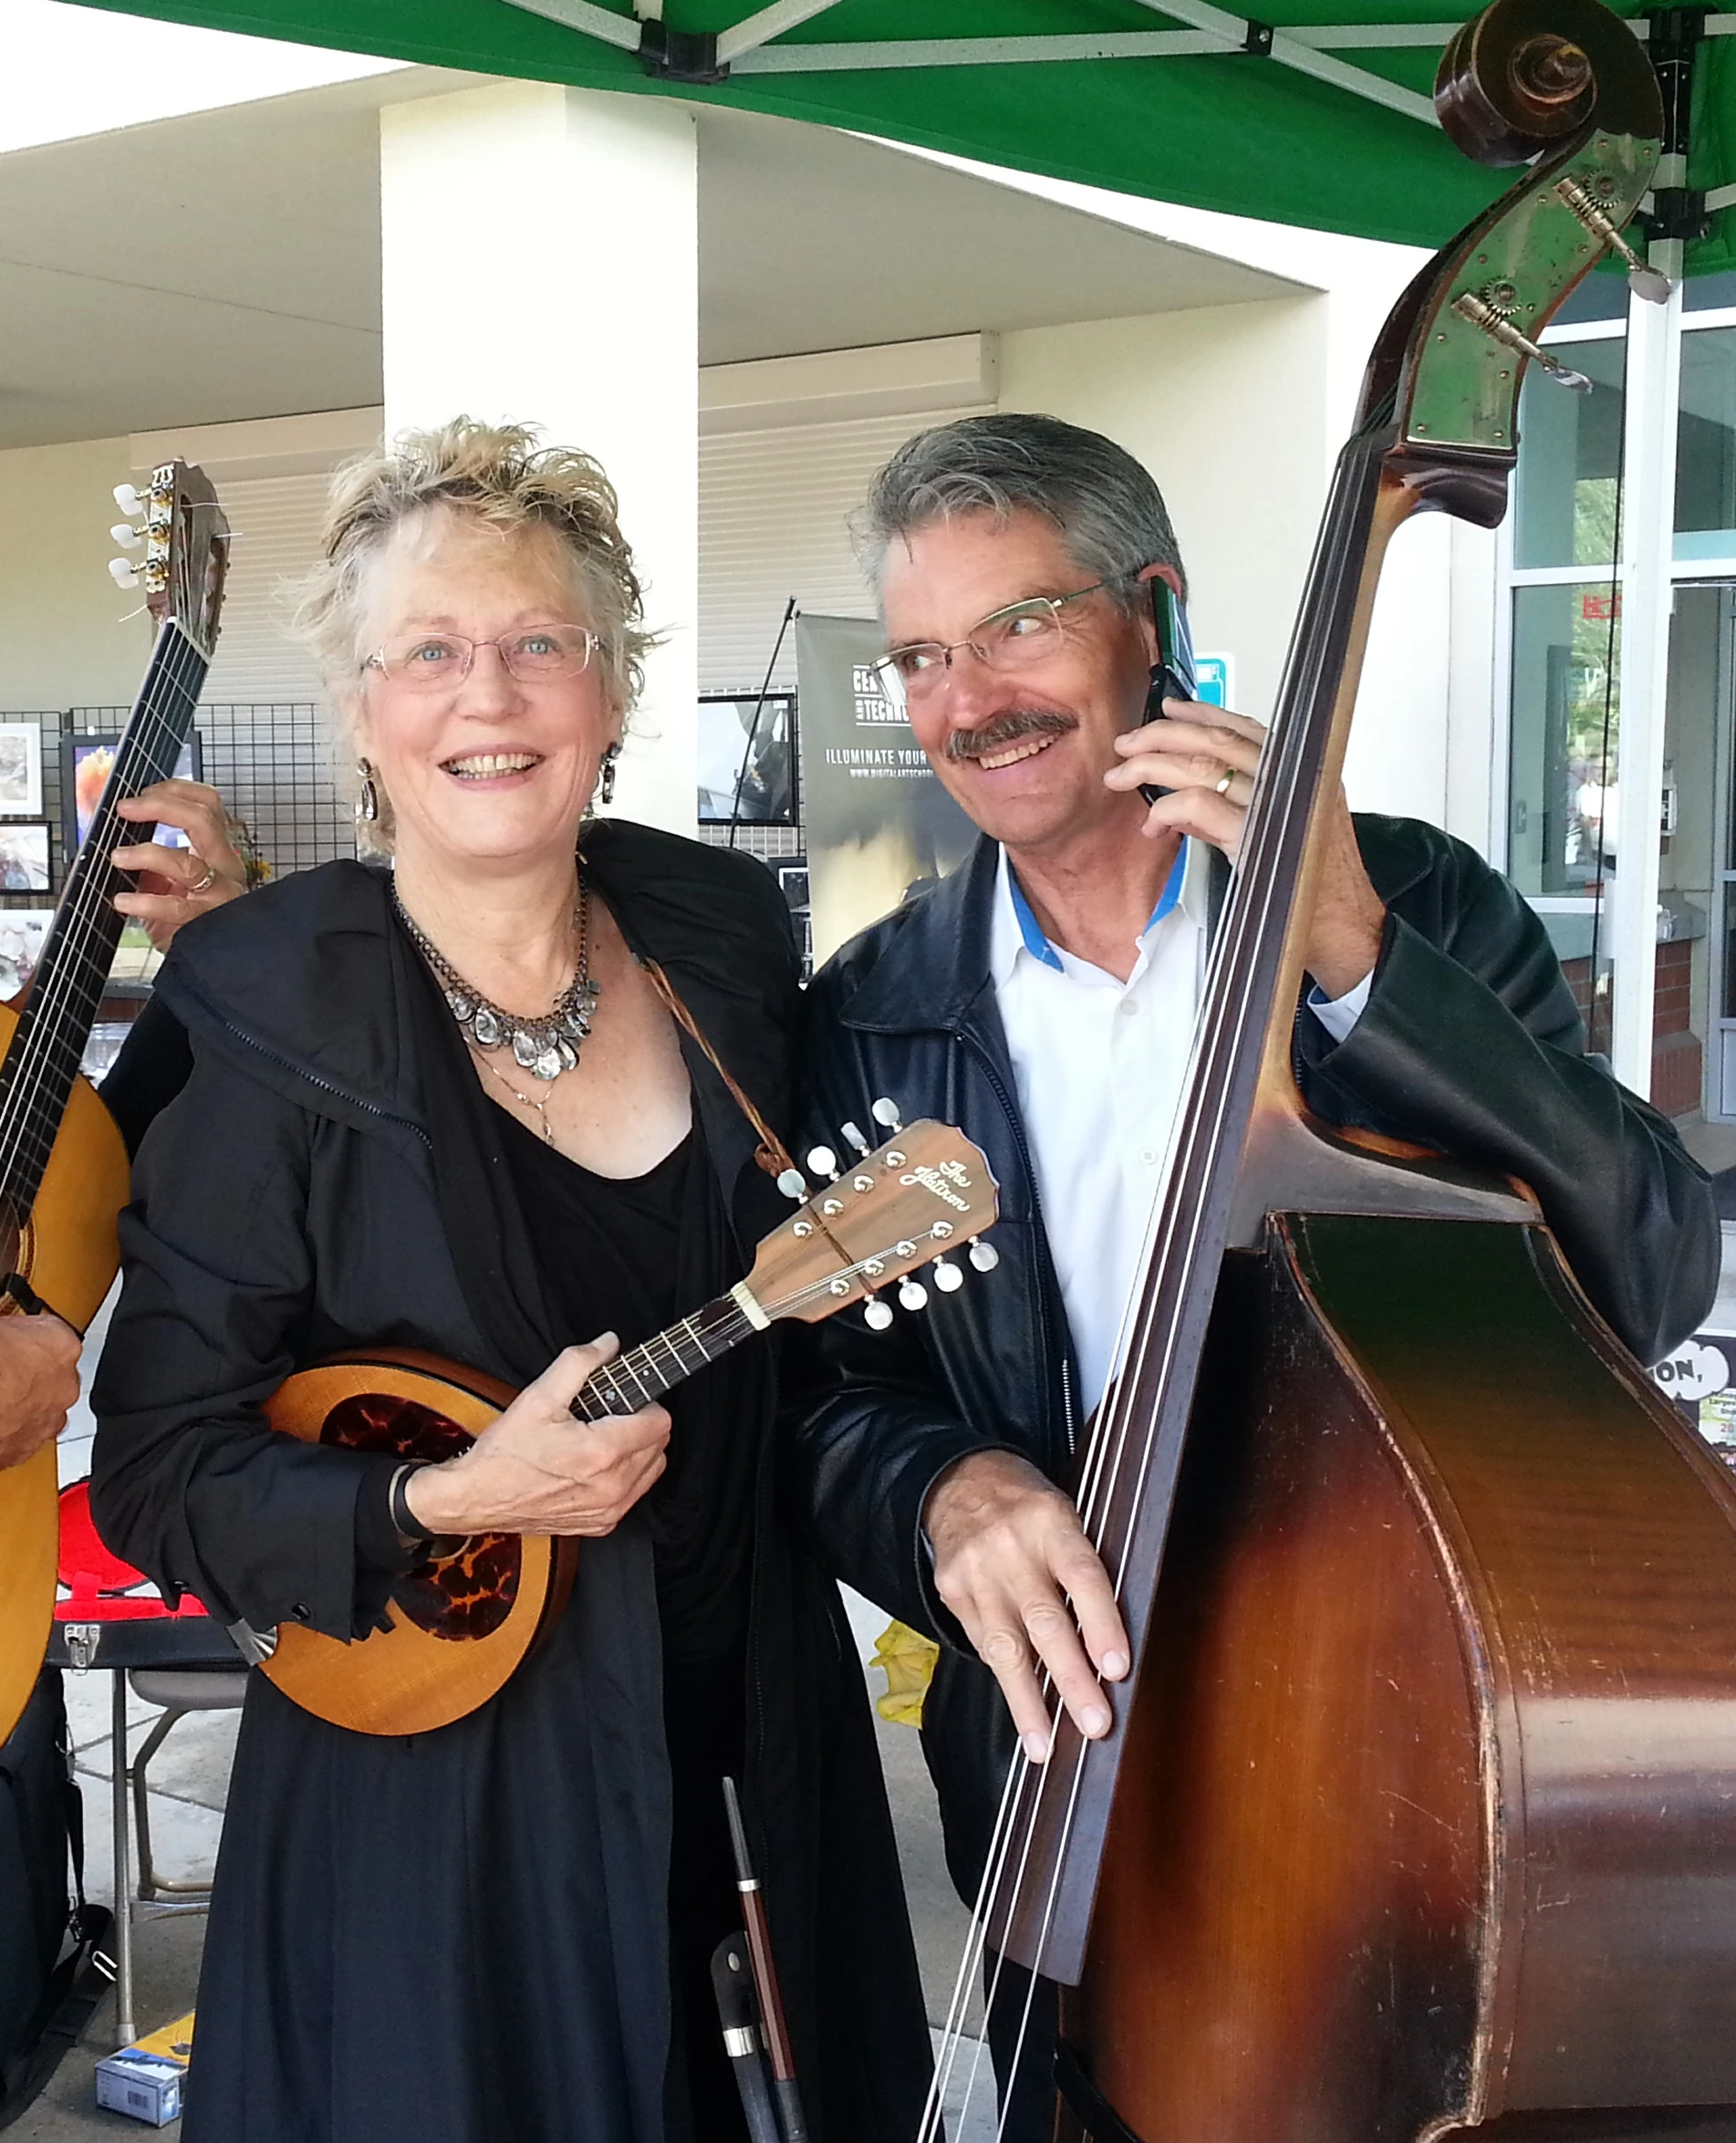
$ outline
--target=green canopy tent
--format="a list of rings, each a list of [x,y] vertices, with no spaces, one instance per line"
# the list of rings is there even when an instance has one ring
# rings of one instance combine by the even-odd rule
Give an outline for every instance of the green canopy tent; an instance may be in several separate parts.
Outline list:
[[[1461,159],[1436,128],[1427,96],[1441,47],[1457,25],[1420,0],[1284,0],[1268,18],[1248,19],[1205,0],[783,0],[746,14],[742,0],[650,0],[643,19],[606,0],[86,0],[183,23],[509,77],[716,102],[843,129],[1117,191],[1367,237],[1435,247],[1499,191],[1502,179]],[[1662,172],[1661,234],[1689,237],[1688,271],[1701,275],[1736,265],[1736,16],[1679,9],[1662,22],[1659,46],[1688,33],[1692,117],[1686,170]]]

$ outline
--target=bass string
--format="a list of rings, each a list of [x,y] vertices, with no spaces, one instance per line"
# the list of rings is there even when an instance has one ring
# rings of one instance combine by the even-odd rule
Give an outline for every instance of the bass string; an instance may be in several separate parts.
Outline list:
[[[64,899],[50,934],[57,939],[47,988],[36,1004],[27,1001],[20,1020],[28,1022],[16,1064],[6,1065],[6,1108],[0,1124],[0,1180],[16,1202],[24,1154],[38,1178],[51,1148],[84,1042],[71,1047],[71,1030],[79,1018],[88,1021],[99,999],[103,976],[94,973],[102,937],[110,927],[118,939],[121,921],[109,906],[109,855],[125,824],[113,811],[113,804],[159,776],[161,744],[172,744],[168,772],[182,746],[207,660],[172,619],[163,627],[138,708],[124,737],[98,817],[74,866],[70,899]],[[180,702],[174,723],[162,711],[165,699]],[[57,1079],[45,1082],[44,1072],[57,1053]]]
[[[113,803],[144,786],[137,764],[142,757],[147,779],[159,774],[154,759],[166,738],[178,754],[207,660],[173,620],[165,625],[133,719],[129,724],[99,817],[73,868],[73,885],[51,929],[52,961],[46,991],[20,1014],[25,1029],[16,1060],[6,1066],[5,1109],[0,1120],[0,1181],[16,1202],[24,1154],[38,1177],[51,1147],[84,1044],[70,1046],[69,1006],[87,1023],[99,999],[103,976],[94,972],[102,936],[109,927],[118,939],[121,921],[108,905],[110,853],[124,825],[112,811]],[[44,1067],[58,1053],[57,1093],[44,1092]],[[180,718],[172,724],[161,705],[170,696],[181,701]]]
[[[1203,1001],[1208,1008],[1220,990],[1231,1000],[1226,1018],[1200,1023],[1184,1087],[1190,1103],[1204,1091],[1207,1103],[1180,1112],[1154,1210],[1145,1280],[1124,1313],[1121,1341],[1131,1326],[1138,1335],[1117,1378],[1086,1454],[1084,1514],[1087,1534],[1101,1551],[1133,1437],[1132,1396],[1144,1379],[1154,1343],[1164,1347],[1157,1378],[1160,1396],[1171,1374],[1184,1291],[1160,1285],[1167,1274],[1189,1271],[1204,1222],[1201,1200],[1169,1198],[1169,1186],[1205,1152],[1208,1162],[1221,1148],[1231,1103],[1227,1078],[1203,1085],[1216,1058],[1240,1062],[1255,1010],[1269,1016],[1271,992],[1259,987],[1262,946],[1275,954],[1270,931],[1288,918],[1289,896],[1279,899],[1286,848],[1299,864],[1323,767],[1325,727],[1317,720],[1275,723],[1272,744],[1260,768],[1227,912],[1212,956]],[[1043,1770],[1014,1755],[969,1938],[961,1986],[986,1942],[987,1923],[997,1906],[1023,1803],[1024,1839],[1006,1909],[1010,1911],[1023,1894],[1040,1812]],[[1378,463],[1370,442],[1347,458],[1316,551],[1316,573],[1331,566],[1335,519],[1358,519],[1373,495]],[[1038,1960],[1047,1937],[1076,1812],[1089,1746],[1082,1741],[1075,1758],[1038,1939]],[[1142,1435],[1132,1504],[1138,1509],[1153,1451],[1158,1407]],[[1121,1555],[1113,1559],[1113,1596],[1119,1601],[1126,1587],[1132,1524]],[[1014,2059],[1024,2048],[1034,1994],[1034,1982],[1022,2013]],[[1004,1959],[999,1952],[987,1999],[994,2000]],[[1059,1711],[1051,1720],[1049,1754],[1054,1754]],[[1308,699],[1317,708],[1324,695],[1317,682]],[[949,2076],[955,2049],[943,2039]],[[938,2075],[931,2121],[939,2122]],[[1230,1046],[1212,1049],[1213,1035]]]

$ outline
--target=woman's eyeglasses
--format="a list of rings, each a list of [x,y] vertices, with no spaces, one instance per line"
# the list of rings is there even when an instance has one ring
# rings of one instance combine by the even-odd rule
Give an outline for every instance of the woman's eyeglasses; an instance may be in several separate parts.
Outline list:
[[[414,691],[451,691],[469,676],[477,647],[494,646],[506,671],[522,682],[534,683],[574,677],[585,672],[601,639],[594,630],[569,624],[530,628],[490,640],[474,640],[455,633],[407,635],[390,640],[368,659],[363,667],[376,669],[394,683]]]

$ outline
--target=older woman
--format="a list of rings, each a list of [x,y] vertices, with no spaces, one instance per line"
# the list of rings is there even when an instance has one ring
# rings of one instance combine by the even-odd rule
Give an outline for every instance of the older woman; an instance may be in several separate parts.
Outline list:
[[[618,1338],[629,1345],[732,1284],[781,1203],[752,1158],[756,1137],[712,1066],[680,1033],[639,962],[655,959],[724,1066],[774,1124],[784,1116],[796,971],[776,889],[756,864],[622,822],[586,823],[593,791],[607,793],[643,648],[639,590],[609,485],[589,458],[463,420],[362,463],[339,480],[306,616],[357,747],[360,819],[393,869],[339,863],[286,879],[182,934],[158,986],[192,1040],[192,1076],[145,1139],[125,1235],[125,1286],[98,1381],[94,1509],[116,1548],[230,1624],[295,1621],[361,1640],[431,1536],[490,1530],[589,1535],[572,1599],[551,1638],[493,1702],[442,1731],[391,1741],[326,1725],[256,1677],[242,1722],[202,1980],[188,2143],[653,2143],[743,2133],[708,1997],[706,1959],[736,1916],[717,1781],[743,1774],[817,2137],[882,2143],[913,2131],[928,2048],[883,1797],[840,1604],[781,1519],[767,1347],[729,1356],[654,1409],[581,1430],[567,1404]],[[356,1344],[421,1347],[525,1388],[465,1455],[399,1480],[390,1460],[291,1441],[265,1425],[260,1404],[298,1366]]]

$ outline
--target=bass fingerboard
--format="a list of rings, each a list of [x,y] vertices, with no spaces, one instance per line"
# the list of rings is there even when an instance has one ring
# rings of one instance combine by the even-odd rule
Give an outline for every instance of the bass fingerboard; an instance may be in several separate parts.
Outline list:
[[[210,658],[172,618],[161,627],[149,667],[89,830],[70,869],[22,1012],[0,1070],[0,1193],[20,1226],[29,1216],[88,1044],[124,923],[111,898],[130,884],[110,860],[116,845],[150,835],[118,817],[114,806],[172,774],[190,731]]]
[[[570,1405],[570,1411],[580,1420],[595,1421],[639,1410],[759,1330],[733,1295],[718,1298],[595,1372]]]

